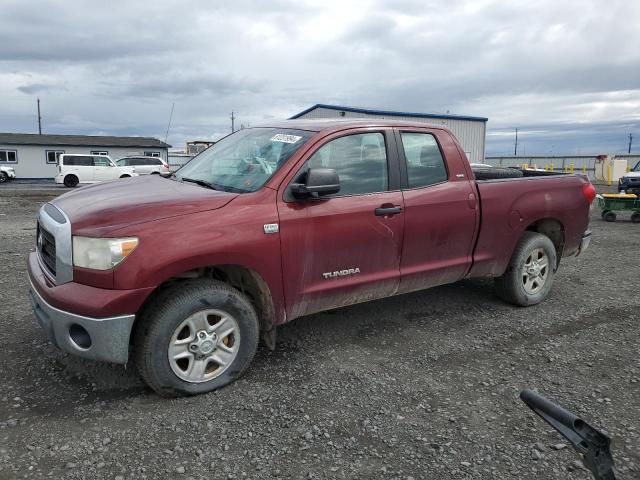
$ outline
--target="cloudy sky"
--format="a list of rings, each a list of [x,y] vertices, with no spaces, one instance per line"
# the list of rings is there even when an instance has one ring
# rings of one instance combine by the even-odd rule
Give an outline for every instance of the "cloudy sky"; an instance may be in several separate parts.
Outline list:
[[[42,99],[43,133],[70,133],[154,136],[164,140],[173,101],[175,106],[168,142],[179,148],[189,139],[218,138],[230,130],[230,111],[237,111],[237,124],[253,125],[272,118],[286,118],[317,102],[415,112],[453,113],[488,117],[487,154],[513,154],[513,128],[518,127],[522,154],[580,154],[625,151],[630,131],[636,134],[634,151],[640,152],[640,2],[634,0],[501,2],[480,0],[435,2],[427,0],[312,1],[288,0],[215,2],[182,0],[126,1],[77,1],[0,0],[0,132],[37,132],[36,97]]]

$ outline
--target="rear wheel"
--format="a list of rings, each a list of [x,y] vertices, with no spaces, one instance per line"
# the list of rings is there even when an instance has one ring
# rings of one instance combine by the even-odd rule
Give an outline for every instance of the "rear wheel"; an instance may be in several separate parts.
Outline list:
[[[504,300],[517,306],[530,306],[541,302],[547,297],[553,283],[557,259],[555,247],[551,240],[544,235],[534,232],[527,231],[523,235],[512,256],[507,269],[503,275],[495,279],[495,284],[498,295]]]
[[[174,288],[160,293],[142,315],[134,336],[134,352],[139,372],[147,384],[160,395],[170,397],[205,393],[227,385],[241,376],[253,359],[258,345],[259,327],[257,315],[250,301],[239,291],[221,282],[201,279],[185,282]]]
[[[0,183],[4,183],[8,181],[8,175],[4,172],[0,172]]]
[[[631,216],[631,221],[634,223],[640,223],[640,212],[634,212]]]
[[[77,176],[72,174],[66,175],[63,182],[66,187],[73,188],[77,186],[79,182],[79,180]]]
[[[603,211],[603,219],[608,222],[615,222],[617,217],[614,211],[607,211],[605,214]]]

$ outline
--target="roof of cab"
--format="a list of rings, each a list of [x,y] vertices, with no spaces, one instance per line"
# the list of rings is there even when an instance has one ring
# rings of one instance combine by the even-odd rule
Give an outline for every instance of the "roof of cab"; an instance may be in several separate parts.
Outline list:
[[[257,125],[254,127],[267,127],[305,130],[318,132],[328,130],[342,130],[351,128],[366,127],[422,127],[447,129],[446,126],[439,124],[431,124],[423,122],[416,122],[400,120],[387,120],[371,118],[362,119],[344,118],[335,118],[331,119],[294,119],[284,120]]]

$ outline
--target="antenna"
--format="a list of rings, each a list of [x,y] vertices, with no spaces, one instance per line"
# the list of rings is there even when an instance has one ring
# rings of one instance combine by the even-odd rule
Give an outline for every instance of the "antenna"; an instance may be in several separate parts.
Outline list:
[[[170,114],[170,116],[166,132],[164,140],[165,144],[167,140],[167,139],[171,124],[173,112],[174,110],[175,102],[172,102],[172,106]]]
[[[42,135],[41,121],[40,104],[40,100],[41,99],[37,98],[37,103],[38,121],[38,125],[39,135]]]

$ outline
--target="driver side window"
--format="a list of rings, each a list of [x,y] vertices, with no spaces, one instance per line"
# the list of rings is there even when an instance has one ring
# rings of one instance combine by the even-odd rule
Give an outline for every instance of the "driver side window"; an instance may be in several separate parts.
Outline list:
[[[388,174],[386,148],[384,137],[382,133],[367,133],[350,135],[332,140],[316,151],[308,161],[305,169],[310,168],[331,168],[337,170],[340,182],[340,192],[335,196],[354,195],[381,192],[388,190]]]

